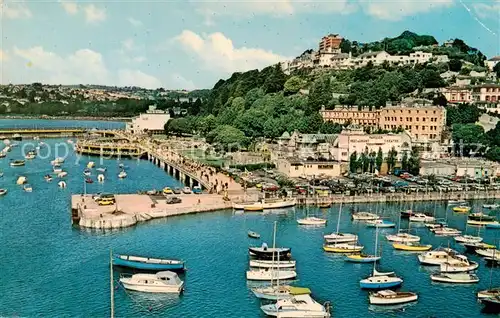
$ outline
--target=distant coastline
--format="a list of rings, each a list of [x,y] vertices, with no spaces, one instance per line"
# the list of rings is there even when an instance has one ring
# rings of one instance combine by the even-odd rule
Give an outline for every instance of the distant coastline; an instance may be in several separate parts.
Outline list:
[[[125,122],[129,122],[133,119],[129,117],[106,117],[84,116],[52,116],[40,115],[36,116],[30,115],[0,115],[0,119],[31,119],[54,120],[71,120],[94,121],[108,121]]]

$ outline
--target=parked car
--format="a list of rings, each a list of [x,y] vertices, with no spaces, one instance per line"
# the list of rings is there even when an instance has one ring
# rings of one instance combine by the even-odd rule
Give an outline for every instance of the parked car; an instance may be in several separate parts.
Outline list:
[[[182,200],[180,198],[173,196],[169,197],[168,197],[166,201],[167,204],[177,204],[182,202]]]
[[[173,193],[176,194],[181,194],[182,192],[180,188],[177,187],[173,189]]]
[[[190,187],[184,187],[182,191],[184,194],[191,194],[192,192]]]
[[[163,189],[163,193],[164,195],[173,194],[173,192],[171,188],[170,187],[166,187]]]
[[[97,201],[99,206],[103,206],[116,204],[115,203],[115,199],[113,198],[102,198]]]
[[[202,192],[202,188],[199,186],[195,186],[194,188],[193,186],[192,192],[195,194],[201,194]]]

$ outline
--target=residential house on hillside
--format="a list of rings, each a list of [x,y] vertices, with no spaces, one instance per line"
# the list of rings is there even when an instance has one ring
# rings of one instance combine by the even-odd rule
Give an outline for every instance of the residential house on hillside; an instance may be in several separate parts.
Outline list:
[[[485,62],[485,66],[487,66],[491,72],[492,70],[493,72],[493,68],[499,63],[500,63],[500,56],[496,56],[491,58],[486,61]]]

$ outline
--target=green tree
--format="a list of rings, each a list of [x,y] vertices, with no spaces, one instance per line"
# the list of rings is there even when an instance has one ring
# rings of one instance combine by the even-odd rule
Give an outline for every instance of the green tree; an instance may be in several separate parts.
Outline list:
[[[367,172],[369,168],[370,159],[369,159],[368,155],[368,151],[369,150],[365,149],[365,152],[362,153],[359,158],[359,164],[362,170],[362,172]]]
[[[269,93],[273,93],[278,92],[282,90],[285,82],[286,82],[286,76],[283,72],[280,65],[276,63],[276,65],[271,68],[273,68],[271,74],[265,78],[265,80],[262,86],[262,88],[266,94]]]
[[[236,150],[247,145],[247,139],[242,131],[232,126],[228,125],[223,125],[218,127],[212,131],[207,135],[207,141],[216,144],[220,145],[224,150]]]
[[[379,147],[375,161],[376,168],[379,172],[381,171],[381,167],[383,163],[383,154],[382,149],[383,148]]]
[[[331,102],[332,98],[332,93],[330,83],[330,76],[324,76],[314,81],[314,82],[310,91],[308,99],[308,112],[316,112],[321,109],[322,106],[327,106]]]
[[[407,171],[409,170],[408,153],[405,151],[403,155],[401,163],[402,167],[402,170]]]
[[[284,86],[284,90],[285,94],[294,94],[298,92],[302,87],[304,83],[304,82],[300,77],[296,76],[292,76],[285,82]]]
[[[500,62],[498,63],[494,66],[493,71],[494,72],[496,73],[497,78],[500,78]]]
[[[277,119],[273,118],[269,118],[264,122],[263,131],[264,136],[273,140],[279,137],[283,134],[283,132],[280,126],[280,121]]]
[[[446,108],[447,112],[446,114],[447,116],[446,121],[448,126],[452,126],[455,124],[462,124],[473,123],[477,122],[481,114],[480,109],[475,105],[464,104],[460,104],[457,106],[450,106]]]
[[[454,124],[452,127],[452,139],[455,145],[455,153],[458,155],[462,155],[469,156],[470,152],[478,150],[483,150],[488,141],[484,132],[484,128],[481,126],[473,124]]]
[[[485,154],[486,159],[493,161],[500,162],[500,147],[498,146],[493,146],[487,151],[486,156]]]
[[[359,162],[357,157],[357,153],[355,150],[350,156],[349,160],[349,164],[350,172],[353,173],[357,173],[357,172],[359,168]]]
[[[408,170],[411,174],[416,175],[418,175],[420,170],[420,156],[418,151],[416,147],[415,146],[412,150],[411,155],[408,161]]]
[[[459,59],[451,59],[448,63],[448,64],[450,71],[457,72],[459,72],[461,70],[462,66],[462,61]]]

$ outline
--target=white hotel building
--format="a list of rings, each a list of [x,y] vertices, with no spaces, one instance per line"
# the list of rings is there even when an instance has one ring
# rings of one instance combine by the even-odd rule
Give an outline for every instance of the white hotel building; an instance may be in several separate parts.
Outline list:
[[[169,113],[162,110],[157,110],[155,105],[154,107],[152,104],[146,112],[133,119],[131,123],[127,123],[126,130],[135,134],[149,133],[152,134],[164,134],[164,126],[170,119]]]

